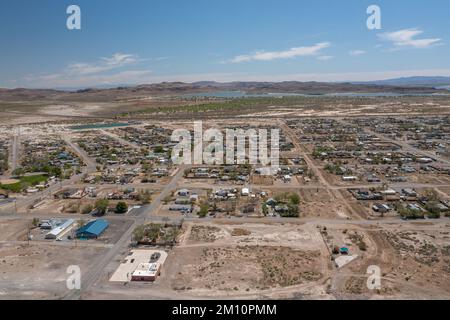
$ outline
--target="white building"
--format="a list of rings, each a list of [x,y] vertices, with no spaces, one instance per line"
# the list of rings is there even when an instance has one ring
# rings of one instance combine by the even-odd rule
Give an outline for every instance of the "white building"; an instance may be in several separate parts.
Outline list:
[[[160,269],[161,265],[158,263],[141,263],[133,273],[131,279],[131,281],[155,281],[157,277],[160,273]]]
[[[56,239],[65,231],[74,224],[75,221],[73,219],[69,219],[65,221],[65,222],[54,228],[48,233],[46,234],[45,239]]]

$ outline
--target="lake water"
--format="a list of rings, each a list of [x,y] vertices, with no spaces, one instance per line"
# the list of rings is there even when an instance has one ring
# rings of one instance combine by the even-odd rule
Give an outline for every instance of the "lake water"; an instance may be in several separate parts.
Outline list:
[[[128,123],[99,123],[95,124],[90,124],[75,126],[70,127],[71,130],[78,130],[97,129],[111,128],[120,127],[125,127],[131,125]]]
[[[393,97],[416,96],[439,96],[443,95],[445,96],[448,94],[418,94],[412,93],[406,94],[385,92],[377,93],[340,93],[318,94],[311,94],[289,93],[273,93],[251,94],[247,93],[243,91],[215,91],[213,92],[206,92],[183,95],[182,97],[187,98],[241,98],[264,97],[289,97],[293,96],[308,97]]]

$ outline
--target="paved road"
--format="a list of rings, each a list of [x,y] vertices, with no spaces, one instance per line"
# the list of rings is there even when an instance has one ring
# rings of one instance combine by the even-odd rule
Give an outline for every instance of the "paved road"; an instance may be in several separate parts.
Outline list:
[[[19,151],[20,141],[20,127],[18,127],[17,126],[16,131],[12,138],[11,155],[11,172],[13,172],[18,166]]]
[[[292,142],[298,151],[305,161],[307,165],[314,173],[319,180],[319,181],[325,188],[329,195],[331,199],[335,199],[340,201],[354,217],[362,218],[362,216],[351,206],[346,198],[340,193],[338,189],[333,189],[331,184],[325,179],[320,169],[311,158],[308,153],[304,151],[296,133],[287,125],[285,121],[280,119],[278,121],[284,133],[289,136]]]
[[[70,138],[67,134],[61,134],[61,138],[65,141],[67,145],[75,151],[87,166],[87,171],[91,172],[95,171],[96,167],[96,163],[93,159],[88,156],[88,154],[77,145],[72,142]]]
[[[189,168],[189,166],[180,166],[177,173],[172,178],[170,182],[166,185],[162,191],[152,202],[149,206],[143,207],[144,211],[139,215],[137,217],[135,221],[122,236],[118,241],[104,256],[101,257],[97,264],[83,274],[82,282],[80,290],[72,291],[63,298],[67,300],[80,299],[82,293],[90,288],[98,279],[101,275],[103,271],[112,260],[118,255],[120,251],[128,247],[134,230],[137,226],[149,222],[154,221],[154,217],[153,214],[157,211],[161,204],[162,200],[171,194],[172,190],[176,188],[178,182],[183,176],[185,170]]]
[[[26,241],[21,241],[17,240],[13,241],[10,240],[6,241],[0,241],[0,244],[19,245],[25,245],[29,243],[33,245],[42,245],[66,247],[84,247],[107,248],[111,248],[114,244],[88,242],[78,241],[76,243],[72,241],[57,241],[31,240],[30,242]]]

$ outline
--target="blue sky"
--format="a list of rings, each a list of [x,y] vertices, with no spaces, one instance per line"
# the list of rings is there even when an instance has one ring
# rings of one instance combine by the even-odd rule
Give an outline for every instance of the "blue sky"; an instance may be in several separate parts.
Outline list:
[[[103,85],[149,83],[164,81],[184,81],[188,82],[204,80],[227,81],[239,80],[272,81],[294,80],[339,81],[359,81],[418,75],[450,75],[450,48],[448,44],[450,32],[450,2],[446,0],[370,0],[318,0],[312,1],[292,0],[90,0],[0,0],[0,36],[2,44],[0,52],[0,87],[83,87]],[[66,27],[66,7],[76,3],[81,9],[82,29],[69,31]],[[377,4],[382,12],[382,30],[369,30],[366,25],[368,5]]]

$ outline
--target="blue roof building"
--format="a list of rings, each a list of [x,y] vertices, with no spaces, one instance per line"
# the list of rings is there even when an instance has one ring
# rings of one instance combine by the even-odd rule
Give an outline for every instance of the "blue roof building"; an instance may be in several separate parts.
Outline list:
[[[97,238],[108,228],[109,224],[106,220],[100,219],[99,220],[95,220],[88,223],[84,226],[80,228],[76,231],[76,234],[77,238],[86,239],[95,239]]]

